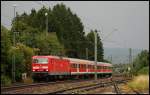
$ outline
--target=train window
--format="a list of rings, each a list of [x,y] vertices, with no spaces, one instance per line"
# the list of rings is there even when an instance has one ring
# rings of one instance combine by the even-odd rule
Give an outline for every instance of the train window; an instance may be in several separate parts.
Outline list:
[[[102,68],[102,66],[99,66],[100,71]]]
[[[102,69],[102,66],[100,66],[100,69]]]
[[[81,64],[81,68],[83,68],[83,64]]]
[[[101,68],[101,66],[99,66],[99,71]]]
[[[92,69],[92,65],[90,65],[90,69]]]
[[[104,69],[106,69],[106,66],[104,66]]]
[[[75,68],[74,67],[73,65],[75,64],[71,64],[71,68]]]
[[[85,68],[85,65],[83,65],[83,68]]]
[[[82,64],[80,64],[80,68],[82,68]]]
[[[84,68],[84,65],[82,63],[81,68]]]
[[[79,67],[82,68],[82,65],[80,63]]]
[[[105,69],[105,66],[103,66],[103,69]]]
[[[94,69],[94,65],[92,65],[92,69]]]
[[[104,66],[102,66],[102,69],[104,69]]]
[[[37,63],[44,64],[48,63],[48,58],[35,58],[37,59],[33,59],[33,63]]]
[[[113,68],[109,67],[110,70]]]
[[[74,64],[74,68],[76,68],[76,64]]]
[[[34,61],[31,63],[38,63],[38,60],[36,59],[31,60]]]
[[[82,63],[82,68],[84,68],[84,65]]]
[[[107,67],[106,65],[106,69],[109,69],[108,65]]]
[[[105,69],[103,65],[102,68],[103,69]]]
[[[100,68],[100,66],[97,66],[98,71]]]
[[[106,69],[108,69],[108,66],[106,66]]]
[[[79,64],[76,64],[76,67],[79,68]]]
[[[91,69],[91,65],[89,65],[89,69]]]
[[[92,65],[90,65],[90,69],[92,69]]]
[[[77,67],[76,64],[72,64],[72,68],[76,68]]]
[[[73,68],[75,68],[75,64],[73,64]]]
[[[76,68],[78,68],[77,64],[76,63]]]

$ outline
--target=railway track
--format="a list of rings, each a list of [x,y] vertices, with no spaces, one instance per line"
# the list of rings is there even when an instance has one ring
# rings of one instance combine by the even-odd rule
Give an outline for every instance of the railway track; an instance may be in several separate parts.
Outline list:
[[[140,94],[142,93],[138,91],[131,88],[130,89],[136,94]],[[127,84],[126,81],[125,84]]]
[[[17,91],[21,90],[20,91],[26,88],[34,88],[38,87],[47,86],[52,85],[50,86],[57,84],[62,84],[71,83],[80,84],[81,81],[81,83],[84,82],[93,81],[93,84],[85,86],[83,86],[72,88],[68,88],[68,89],[66,88],[62,90],[51,92],[45,94],[50,94],[65,93],[65,92],[69,93],[67,92],[71,93],[80,92],[87,91],[98,88],[103,87],[105,87],[110,86],[115,84],[111,81],[109,80],[111,79],[98,79],[99,82],[96,83],[95,81],[95,85],[93,79],[88,79],[84,80],[82,79],[80,80],[67,80],[63,81],[49,82],[40,83],[36,83],[25,85],[20,85],[8,87],[1,87],[2,94],[9,91],[13,91],[12,92],[16,90]],[[115,79],[115,82],[119,83],[123,83],[127,81],[128,80],[119,80]],[[119,92],[117,86],[115,86],[116,90],[115,90],[118,94]]]
[[[16,90],[27,88],[37,87],[42,86],[52,85],[55,84],[59,84],[72,83],[84,82],[89,81],[93,81],[93,79],[85,79],[87,80],[83,79],[85,80],[82,79],[78,80],[67,80],[63,81],[49,82],[36,83],[30,84],[24,84],[18,85],[7,87],[1,87],[2,94],[4,92]]]
[[[114,85],[115,89],[115,91],[117,94],[121,94],[121,92],[116,83],[116,82],[119,83],[123,83],[128,81],[126,80],[120,80],[116,81],[115,82],[113,81],[105,82],[101,82],[94,84],[86,86],[83,86],[72,88],[61,90],[48,93],[45,94],[73,94],[71,93],[77,94],[81,93],[85,91],[93,90],[97,88],[104,87],[106,87]]]
[[[113,85],[114,85],[114,89],[116,93],[117,94],[121,94],[121,91],[118,86],[116,82],[112,81]]]

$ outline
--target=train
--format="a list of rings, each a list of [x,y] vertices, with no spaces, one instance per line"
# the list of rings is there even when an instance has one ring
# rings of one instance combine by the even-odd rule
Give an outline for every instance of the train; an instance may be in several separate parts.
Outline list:
[[[39,79],[41,79],[46,78],[44,79],[49,80],[58,78],[62,79],[61,78],[67,79],[65,78],[90,78],[94,77],[95,72],[97,73],[97,77],[99,78],[104,76],[105,77],[110,77],[112,74],[112,64],[103,62],[97,62],[97,68],[94,61],[84,60],[82,59],[72,58],[57,56],[48,55],[50,56],[33,56],[32,59],[32,76],[34,80]],[[96,68],[98,69],[95,69]]]

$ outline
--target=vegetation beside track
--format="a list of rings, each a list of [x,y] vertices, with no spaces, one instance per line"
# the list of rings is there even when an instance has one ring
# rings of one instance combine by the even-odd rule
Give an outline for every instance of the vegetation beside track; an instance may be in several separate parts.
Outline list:
[[[149,76],[147,75],[140,75],[135,77],[134,77],[132,81],[128,83],[128,86],[133,89],[137,91],[148,90],[149,90]]]
[[[57,4],[52,8],[46,8],[44,5],[40,10],[32,9],[30,15],[25,12],[21,14],[16,13],[16,17],[12,20],[12,26],[10,30],[6,29],[2,24],[1,27],[1,73],[3,76],[1,79],[1,84],[5,85],[9,85],[6,83],[10,83],[13,81],[12,72],[13,71],[15,72],[15,80],[18,82],[22,81],[22,73],[26,73],[29,78],[31,74],[31,57],[34,55],[55,55],[71,57],[75,58],[86,59],[85,51],[87,47],[88,48],[89,60],[94,60],[94,32],[98,32],[98,30],[94,29],[85,32],[90,32],[86,35],[85,35],[83,23],[77,14],[73,13],[71,9],[62,3],[61,4]],[[101,38],[98,34],[98,39],[97,43],[98,47],[97,58],[98,61],[108,61],[103,59],[103,44],[101,40]],[[45,23],[46,17],[45,15],[46,11],[48,14],[48,30],[46,30],[46,26]],[[16,68],[12,70],[13,66],[12,64],[14,64]]]
[[[29,77],[27,78],[22,80],[22,82],[26,84],[30,84],[33,83],[33,79]]]

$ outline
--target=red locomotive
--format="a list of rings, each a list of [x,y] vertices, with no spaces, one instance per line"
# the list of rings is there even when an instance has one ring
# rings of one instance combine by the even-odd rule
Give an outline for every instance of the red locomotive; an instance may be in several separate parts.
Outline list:
[[[58,78],[67,78],[69,77],[74,78],[81,77],[79,78],[88,77],[94,77],[95,71],[95,65],[94,61],[84,60],[72,58],[61,57],[55,56],[33,56],[32,59],[33,59],[32,64],[32,68],[33,78],[41,78],[46,77],[47,79]],[[111,76],[112,72],[112,64],[101,62],[97,62],[97,73],[98,77],[105,76]]]

